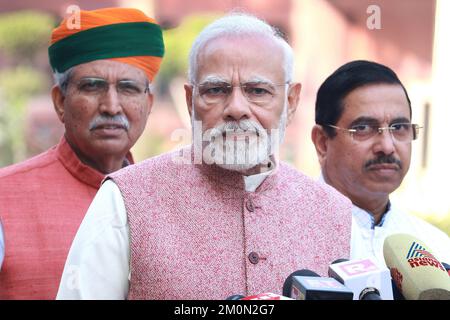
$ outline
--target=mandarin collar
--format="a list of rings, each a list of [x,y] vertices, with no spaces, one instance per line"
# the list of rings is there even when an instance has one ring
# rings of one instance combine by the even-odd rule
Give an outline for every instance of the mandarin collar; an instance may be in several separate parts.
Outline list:
[[[361,226],[363,226],[368,229],[375,229],[375,227],[383,227],[384,224],[386,219],[391,216],[392,209],[390,199],[388,199],[388,204],[387,202],[386,208],[378,224],[375,224],[375,220],[372,214],[368,211],[357,206],[353,204],[354,209],[353,211],[353,215]]]
[[[64,135],[60,140],[59,144],[56,146],[56,150],[57,156],[59,160],[68,171],[77,179],[97,189],[100,188],[102,182],[106,175],[87,165],[81,162],[69,144]],[[127,166],[129,164],[134,164],[134,160],[130,152],[128,152],[123,166]]]
[[[200,163],[195,165],[203,175],[207,176],[214,181],[219,184],[225,185],[240,192],[246,192],[245,187],[244,175],[236,171],[228,170],[213,164]],[[267,171],[271,171],[268,175],[257,188],[254,192],[263,192],[267,191],[271,189],[276,185],[278,181],[278,177],[277,173],[279,165],[278,159],[270,159],[270,166],[273,168]],[[190,152],[191,161],[194,161],[194,147],[195,146],[191,145],[183,148],[184,152]]]

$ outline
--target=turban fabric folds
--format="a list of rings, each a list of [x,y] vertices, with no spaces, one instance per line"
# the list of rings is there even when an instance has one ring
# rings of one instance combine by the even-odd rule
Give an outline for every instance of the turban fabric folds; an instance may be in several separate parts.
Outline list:
[[[90,11],[80,11],[80,23],[75,27],[65,18],[58,27],[54,29],[52,33],[51,44],[48,50],[50,63],[54,71],[61,73],[76,65],[100,59],[106,59],[130,64],[144,71],[151,82],[159,69],[164,53],[164,46],[161,28],[156,22],[137,9],[121,8],[108,8]]]

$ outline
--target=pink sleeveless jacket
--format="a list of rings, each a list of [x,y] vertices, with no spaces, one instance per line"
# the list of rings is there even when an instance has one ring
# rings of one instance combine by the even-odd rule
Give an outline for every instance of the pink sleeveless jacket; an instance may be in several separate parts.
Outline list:
[[[131,278],[128,299],[223,299],[234,294],[250,295],[265,292],[281,293],[282,286],[288,274],[300,269],[310,269],[324,276],[330,263],[339,258],[350,258],[351,212],[351,202],[330,187],[316,182],[283,163],[253,192],[245,192],[243,178],[240,174],[209,165],[175,164],[172,160],[173,153],[169,153],[126,168],[111,175],[123,195],[130,228],[131,246]]]

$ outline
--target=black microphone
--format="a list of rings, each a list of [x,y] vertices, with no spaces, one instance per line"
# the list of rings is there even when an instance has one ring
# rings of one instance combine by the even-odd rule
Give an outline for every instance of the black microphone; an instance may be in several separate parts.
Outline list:
[[[292,285],[294,276],[303,276],[320,277],[318,274],[310,270],[304,269],[300,270],[295,271],[288,276],[285,281],[283,285],[282,291],[282,295],[287,297],[291,297]]]
[[[359,298],[359,300],[382,300],[381,297],[380,293],[378,289],[374,287],[367,287],[361,291]]]
[[[245,298],[245,296],[238,294],[234,295],[233,295],[226,298],[226,300],[243,300],[241,299]]]
[[[353,300],[353,292],[340,283],[336,280],[332,278],[321,277],[316,273],[310,270],[300,270],[293,273],[292,277],[292,288],[289,296],[294,299],[301,300]]]

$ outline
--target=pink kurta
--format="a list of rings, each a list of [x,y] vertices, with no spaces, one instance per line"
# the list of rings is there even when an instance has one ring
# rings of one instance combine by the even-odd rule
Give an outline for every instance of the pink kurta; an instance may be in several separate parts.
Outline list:
[[[3,224],[5,236],[5,260],[0,273],[0,299],[55,299],[67,255],[71,244],[78,228],[104,177],[103,174],[81,162],[63,137],[58,145],[39,155],[20,163],[0,169],[0,217]]]
[[[351,202],[331,187],[316,182],[286,164],[281,163],[275,173],[271,175],[253,192],[245,191],[243,177],[238,173],[207,165],[175,164],[172,160],[173,153],[150,159],[112,174],[112,178],[122,193],[127,211],[131,240],[131,278],[128,299],[223,299],[234,294],[250,295],[265,292],[281,293],[284,280],[293,271],[307,268],[325,276],[330,263],[337,258],[350,258],[351,214]]]

